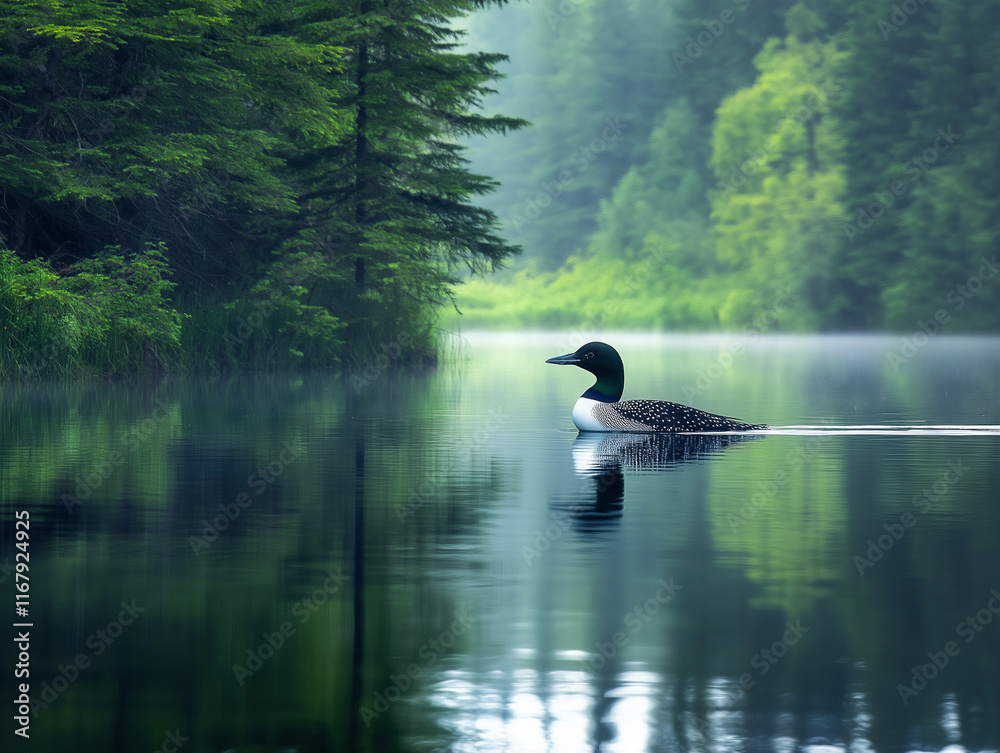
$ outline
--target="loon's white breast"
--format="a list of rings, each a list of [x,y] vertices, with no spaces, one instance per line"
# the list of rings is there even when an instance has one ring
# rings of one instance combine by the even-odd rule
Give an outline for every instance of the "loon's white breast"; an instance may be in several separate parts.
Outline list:
[[[594,408],[600,404],[599,401],[584,397],[580,397],[575,404],[572,413],[573,422],[580,431],[586,431],[605,432],[612,430],[600,424],[594,414]]]

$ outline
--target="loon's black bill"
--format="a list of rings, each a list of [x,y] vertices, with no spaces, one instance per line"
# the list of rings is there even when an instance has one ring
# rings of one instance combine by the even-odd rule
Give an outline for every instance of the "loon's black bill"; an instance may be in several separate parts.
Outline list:
[[[572,365],[579,364],[581,359],[574,353],[573,353],[551,358],[546,360],[546,363],[561,365]]]

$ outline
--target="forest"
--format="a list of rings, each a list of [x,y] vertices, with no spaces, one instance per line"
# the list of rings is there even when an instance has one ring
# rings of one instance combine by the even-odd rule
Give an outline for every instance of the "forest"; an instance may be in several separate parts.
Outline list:
[[[1000,6],[981,0],[532,0],[254,1],[127,0],[123,3],[0,1],[0,376],[25,378],[83,372],[124,373],[153,369],[265,369],[434,358],[443,331],[475,327],[574,327],[675,330],[996,332],[1000,319],[997,267]]]
[[[513,269],[494,279],[473,279],[460,290],[461,326],[704,330],[994,332],[1000,328],[1000,292],[995,255],[1000,229],[1000,97],[995,83],[1000,75],[1000,5],[982,0],[630,0],[626,2],[536,0],[473,16],[470,37],[509,54],[508,78],[488,104],[534,123],[497,143],[473,140],[473,165],[500,180],[501,189],[483,200],[502,219],[505,236],[526,250]]]
[[[32,377],[84,372],[115,373],[170,369],[256,369],[323,366],[390,353],[402,361],[434,358],[436,310],[448,302],[461,270],[487,272],[519,250],[500,237],[496,215],[474,203],[496,181],[468,170],[461,139],[520,128],[520,119],[483,115],[478,107],[497,79],[501,55],[462,51],[456,22],[489,0],[323,1],[72,0],[2,0],[0,15],[0,376]]]

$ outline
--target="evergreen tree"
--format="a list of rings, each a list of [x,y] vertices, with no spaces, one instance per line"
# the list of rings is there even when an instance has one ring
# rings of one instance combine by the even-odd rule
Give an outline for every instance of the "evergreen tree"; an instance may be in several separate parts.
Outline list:
[[[165,254],[177,285],[176,298],[219,314],[197,318],[203,348],[229,350],[229,359],[256,358],[259,363],[283,352],[308,361],[327,362],[339,356],[345,322],[359,348],[409,335],[414,349],[431,347],[414,336],[427,335],[432,307],[447,301],[459,266],[486,272],[518,250],[498,236],[496,216],[474,203],[497,182],[468,170],[460,138],[514,130],[525,122],[475,111],[495,80],[502,55],[456,51],[461,34],[452,25],[486,1],[402,0],[393,3],[299,0],[277,5],[248,1],[174,3],[128,0],[113,7],[97,2],[39,4],[0,0],[0,241],[25,258],[44,257],[75,274],[87,266],[66,266],[93,258],[123,259],[152,245]],[[266,309],[269,325],[236,339],[226,327]]]
[[[339,26],[349,50],[342,69],[351,85],[338,107],[354,111],[349,140],[321,142],[293,158],[293,164],[305,170],[303,198],[311,204],[305,225],[287,247],[290,252],[325,254],[338,299],[337,316],[362,326],[354,328],[359,341],[383,339],[425,317],[427,305],[446,303],[460,266],[479,273],[494,269],[519,250],[498,236],[496,215],[471,201],[496,187],[496,181],[469,171],[459,140],[467,136],[506,132],[526,124],[522,120],[475,111],[500,75],[494,67],[506,58],[499,54],[458,51],[461,34],[451,23],[482,4],[465,0],[401,0],[388,5],[367,1],[317,6],[311,24],[303,28],[305,36],[321,34],[332,24]]]
[[[916,107],[909,134],[911,193],[908,204],[899,209],[896,226],[901,251],[901,262],[888,270],[888,282],[882,294],[887,327],[911,331],[925,322],[931,329],[941,324],[943,331],[995,331],[1000,323],[1000,287],[993,259],[1000,230],[1000,215],[996,210],[996,198],[1000,193],[1000,100],[995,83],[1000,72],[1000,59],[996,54],[1000,40],[1000,7],[971,0],[955,0],[922,10],[929,14],[931,30],[926,34],[926,50],[916,62],[922,73],[911,88]]]
[[[752,61],[768,39],[785,35],[785,13],[794,0],[677,0],[675,12],[678,21],[665,41],[670,51],[670,65],[666,70],[674,96],[686,98],[703,124],[711,123],[720,102],[732,92],[753,82],[755,72]]]
[[[631,166],[645,159],[645,141],[656,117],[669,99],[666,36],[674,21],[669,4],[651,0],[635,0],[619,3],[570,3],[559,0],[542,0],[510,8],[510,16],[520,19],[518,53],[522,60],[504,87],[504,107],[531,120],[534,128],[511,137],[501,155],[477,154],[474,160],[500,179],[505,188],[490,203],[503,221],[505,233],[526,248],[526,259],[552,269],[585,246],[589,236],[596,228],[595,217],[600,202]],[[477,28],[487,21],[476,19]]]
[[[843,164],[846,181],[844,201],[846,211],[841,233],[846,242],[836,249],[827,300],[822,304],[825,315],[835,328],[868,329],[880,326],[884,318],[880,297],[885,285],[885,271],[902,262],[902,248],[896,228],[900,210],[911,200],[909,193],[893,197],[892,207],[886,206],[894,181],[910,182],[912,174],[907,163],[914,155],[909,127],[918,108],[910,83],[923,75],[917,62],[925,43],[930,14],[921,12],[912,17],[895,17],[893,9],[876,0],[863,0],[850,7],[850,18],[840,38],[846,54],[841,58],[835,76],[840,85],[832,106],[841,136],[839,161]]]
[[[5,84],[0,123],[7,146],[1,158],[5,213],[0,214],[0,230],[9,245],[25,255],[87,257],[112,244],[136,250],[148,243],[165,242],[180,279],[230,284],[236,273],[251,274],[274,240],[267,223],[296,210],[295,193],[281,176],[280,142],[289,130],[325,129],[342,134],[345,118],[329,108],[329,91],[316,85],[319,74],[337,62],[337,49],[326,44],[307,45],[263,30],[268,16],[252,3],[229,3],[222,16],[216,3],[199,3],[182,10],[136,0],[110,8],[104,3],[40,6],[3,2],[2,14],[7,48],[0,61]]]

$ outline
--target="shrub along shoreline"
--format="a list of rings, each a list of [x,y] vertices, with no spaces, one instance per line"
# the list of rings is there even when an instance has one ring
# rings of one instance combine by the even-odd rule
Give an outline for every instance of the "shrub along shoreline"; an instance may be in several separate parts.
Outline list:
[[[25,260],[0,247],[0,380],[27,380],[189,371],[198,372],[266,371],[297,368],[336,367],[346,360],[354,361],[346,347],[345,324],[330,315],[325,308],[308,304],[309,266],[286,267],[282,273],[235,294],[210,297],[176,296],[163,244],[149,244],[137,253],[127,254],[112,246],[95,258],[83,260],[58,272],[44,260]],[[415,319],[409,332],[384,336],[399,350],[394,359],[398,363],[434,361],[436,352],[431,319]]]

